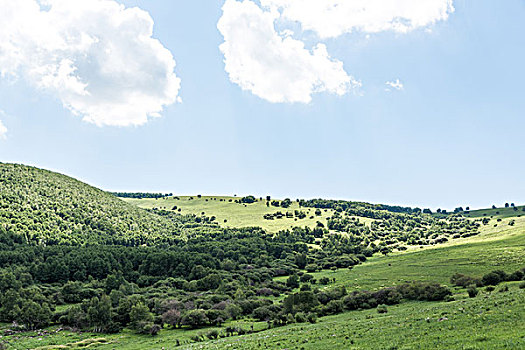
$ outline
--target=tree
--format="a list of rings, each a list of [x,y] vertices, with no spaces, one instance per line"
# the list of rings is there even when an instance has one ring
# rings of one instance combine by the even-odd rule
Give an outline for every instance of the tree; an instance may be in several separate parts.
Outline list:
[[[291,288],[298,288],[299,286],[299,280],[298,276],[294,274],[294,275],[289,276],[286,282],[286,285]]]
[[[182,319],[180,311],[173,309],[171,309],[162,314],[162,318],[163,322],[170,325],[174,327],[179,327]]]
[[[20,310],[16,320],[20,323],[26,325],[26,327],[32,330],[38,328],[43,327],[48,325],[51,319],[52,313],[48,304],[46,303],[39,304],[31,300],[22,300]]]
[[[287,198],[283,200],[280,204],[282,208],[288,208],[292,203],[292,201],[288,198]]]
[[[100,299],[95,297],[90,300],[89,305],[87,309],[87,318],[90,326],[94,332],[103,332],[108,327],[112,320],[111,309],[111,300],[108,295],[103,295]]]
[[[306,254],[299,254],[295,256],[295,263],[299,269],[304,269],[307,263],[307,258]]]
[[[153,317],[149,310],[149,308],[141,302],[139,302],[131,308],[130,315],[129,313],[130,319],[130,324],[132,328],[138,331],[143,331],[145,325],[153,322]]]
[[[185,325],[189,326],[191,328],[197,328],[205,326],[209,323],[209,319],[206,315],[205,310],[199,309],[194,309],[196,310],[191,310],[186,313],[182,319],[182,324]]]

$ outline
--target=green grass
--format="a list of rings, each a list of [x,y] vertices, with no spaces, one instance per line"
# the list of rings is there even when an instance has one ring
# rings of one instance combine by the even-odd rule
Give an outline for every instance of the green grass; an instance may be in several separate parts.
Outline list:
[[[525,211],[523,211],[525,206],[516,206],[517,210],[511,207],[507,208],[486,209],[476,210],[471,211],[467,214],[463,214],[467,217],[475,218],[490,217],[502,218],[513,217],[520,215],[525,217]]]
[[[160,349],[163,347],[170,349],[174,347],[178,340],[181,345],[193,343],[192,337],[198,335],[204,336],[206,333],[214,329],[221,331],[221,328],[189,329],[162,329],[158,336],[153,337],[149,335],[139,335],[130,330],[126,329],[118,334],[110,334],[108,335],[85,332],[81,333],[64,330],[58,331],[57,327],[47,329],[48,333],[44,334],[36,332],[28,332],[1,338],[10,341],[11,346],[9,349],[40,349],[44,350],[59,349],[76,349],[89,347],[91,349],[124,349],[129,350],[152,349]],[[266,322],[234,321],[224,324],[232,326],[241,327],[246,330],[251,330],[252,325],[255,332],[266,329]]]
[[[249,204],[241,204],[233,202],[241,198],[237,197],[219,196],[203,196],[199,198],[195,195],[191,201],[189,196],[180,196],[178,200],[173,197],[159,199],[133,199],[125,198],[124,201],[134,204],[142,208],[151,209],[156,208],[170,210],[175,206],[181,209],[180,214],[190,214],[201,215],[203,211],[207,217],[215,216],[218,223],[224,227],[239,227],[258,226],[270,232],[276,232],[280,230],[290,229],[295,226],[314,228],[319,220],[326,226],[326,218],[333,215],[333,210],[322,210],[322,216],[315,216],[315,208],[300,208],[296,201],[288,208],[275,207],[271,206],[267,207],[265,199]],[[263,215],[272,214],[281,211],[282,213],[291,212],[295,210],[301,210],[307,215],[305,219],[286,218],[270,220],[263,219]],[[359,218],[363,222],[367,222],[372,221],[369,219]]]
[[[317,324],[295,324],[251,335],[193,344],[181,349],[341,349],[518,349],[523,349],[525,345],[525,309],[525,291],[514,285],[506,292],[481,293],[478,297],[451,302],[428,303],[420,302],[412,302],[389,307],[387,314],[379,314],[374,310],[354,311],[321,319]]]
[[[375,256],[369,259],[363,264],[355,266],[352,270],[346,269],[339,269],[335,271],[326,270],[312,274],[317,279],[324,277],[335,278],[335,283],[331,283],[324,288],[332,288],[343,285],[350,289],[362,289],[373,290],[415,280],[422,281],[433,281],[448,285],[451,276],[457,272],[475,276],[479,276],[496,269],[512,272],[525,266],[525,218],[517,218],[515,226],[509,226],[507,220],[499,223],[498,227],[488,225],[482,228],[480,235],[463,239],[456,240],[442,245],[425,247],[403,253],[395,253],[388,256]],[[287,278],[278,278],[279,281]]]

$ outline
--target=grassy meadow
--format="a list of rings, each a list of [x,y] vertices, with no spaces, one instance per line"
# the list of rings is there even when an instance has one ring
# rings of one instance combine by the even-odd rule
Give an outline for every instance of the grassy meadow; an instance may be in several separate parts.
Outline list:
[[[330,209],[322,210],[320,216],[315,215],[315,208],[300,208],[297,202],[293,201],[290,207],[286,208],[271,206],[267,206],[265,199],[249,204],[235,203],[235,199],[239,201],[240,197],[222,196],[180,196],[155,199],[144,198],[142,199],[126,198],[122,199],[127,202],[146,209],[157,209],[174,210],[182,214],[190,214],[212,216],[216,216],[216,222],[223,227],[243,227],[254,226],[261,227],[270,232],[276,232],[280,230],[290,229],[295,226],[315,228],[318,221],[322,223],[326,226],[326,218],[333,214],[333,210]],[[304,219],[288,218],[285,216],[281,219],[266,220],[262,217],[266,214],[273,214],[280,211],[285,214],[287,212],[293,212],[296,210],[302,210],[306,215]],[[360,218],[363,223],[371,220],[368,219]]]

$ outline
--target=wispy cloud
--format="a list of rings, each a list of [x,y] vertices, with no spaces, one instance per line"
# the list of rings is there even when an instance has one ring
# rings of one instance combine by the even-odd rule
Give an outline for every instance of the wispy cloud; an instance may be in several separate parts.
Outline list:
[[[20,0],[14,1],[0,0],[0,78],[23,78],[35,87],[56,96],[73,114],[82,116],[85,121],[100,125],[113,125],[117,126],[138,125],[146,123],[149,117],[158,117],[165,106],[178,100],[180,80],[174,73],[175,62],[171,52],[152,36],[154,22],[148,13],[137,8],[126,8],[114,0],[90,0],[78,1],[56,0]]]
[[[404,89],[404,84],[398,79],[395,80],[386,82],[385,85],[387,85],[387,88],[384,90],[389,92],[393,90],[391,89],[397,90],[399,91]]]

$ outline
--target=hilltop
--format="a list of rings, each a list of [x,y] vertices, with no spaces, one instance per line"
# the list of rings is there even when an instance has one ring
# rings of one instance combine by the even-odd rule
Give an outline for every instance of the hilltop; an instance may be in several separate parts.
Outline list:
[[[162,242],[169,242],[180,234],[182,224],[128,204],[108,193],[67,176],[50,171],[24,165],[0,163],[0,240],[5,243],[13,242],[34,245],[53,245],[116,244],[132,246]]]

